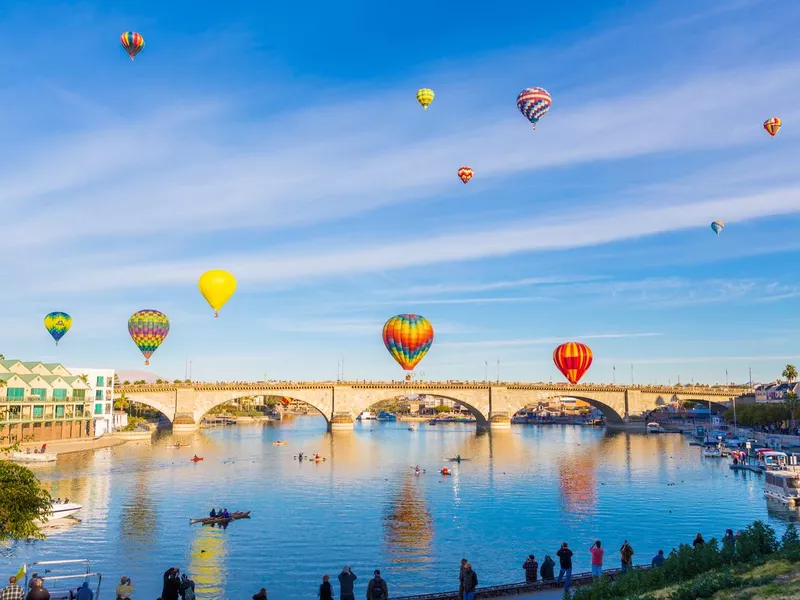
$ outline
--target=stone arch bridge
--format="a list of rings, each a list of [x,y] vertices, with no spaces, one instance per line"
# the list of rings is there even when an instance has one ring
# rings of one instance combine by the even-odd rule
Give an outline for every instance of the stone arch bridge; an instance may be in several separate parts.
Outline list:
[[[657,408],[675,401],[693,401],[711,402],[716,410],[724,410],[730,401],[742,395],[742,389],[720,388],[597,386],[588,385],[463,382],[280,382],[272,383],[254,382],[162,384],[117,387],[118,394],[124,393],[130,400],[147,405],[163,413],[172,423],[175,430],[193,430],[198,426],[203,416],[214,407],[243,397],[265,395],[290,397],[310,405],[325,417],[329,430],[351,429],[358,414],[379,402],[407,394],[424,394],[450,399],[466,407],[476,419],[479,429],[506,429],[510,427],[510,417],[525,406],[560,397],[580,399],[599,409],[605,416],[609,426],[622,425],[629,419],[640,419]]]

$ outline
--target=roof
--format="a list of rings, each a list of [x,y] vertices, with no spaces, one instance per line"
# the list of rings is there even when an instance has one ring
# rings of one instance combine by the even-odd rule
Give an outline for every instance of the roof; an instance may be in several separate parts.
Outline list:
[[[35,374],[19,374],[17,375],[27,383],[29,383],[34,380],[38,378],[42,378],[46,376],[44,376],[37,374],[33,373]]]
[[[14,377],[20,377],[20,375],[15,373],[0,373],[0,381],[2,381],[6,382],[10,379]]]
[[[44,366],[44,364],[40,362],[36,361],[32,361],[34,362],[22,362],[23,365],[30,369],[34,368],[37,366]]]
[[[5,360],[1,360],[0,363],[1,364],[7,368],[19,363],[22,364],[20,360],[14,359],[7,359]]]
[[[71,386],[76,386],[80,389],[88,389],[90,388],[89,384],[85,383],[79,376],[72,375],[70,376],[54,376],[56,377],[60,377]]]
[[[60,380],[65,382],[66,383],[65,377],[63,377],[59,375],[42,375],[44,376],[39,376],[47,382],[51,384],[53,384],[56,380]]]
[[[60,367],[68,371],[70,371],[60,363],[42,363],[44,367],[51,371],[55,369]]]

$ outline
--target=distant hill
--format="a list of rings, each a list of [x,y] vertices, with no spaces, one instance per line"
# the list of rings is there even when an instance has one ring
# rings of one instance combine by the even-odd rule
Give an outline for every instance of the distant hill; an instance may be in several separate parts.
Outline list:
[[[137,370],[122,370],[117,372],[118,379],[120,383],[127,381],[131,382],[136,381],[143,380],[148,383],[154,383],[159,379],[165,380],[165,378],[149,371]]]

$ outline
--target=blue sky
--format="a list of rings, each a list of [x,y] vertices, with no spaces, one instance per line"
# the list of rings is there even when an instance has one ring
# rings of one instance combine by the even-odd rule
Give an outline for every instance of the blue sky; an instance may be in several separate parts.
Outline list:
[[[342,356],[347,378],[400,378],[403,373],[381,345],[382,322],[400,311],[427,315],[436,329],[435,345],[417,369],[430,379],[483,379],[485,361],[507,381],[562,380],[551,361],[552,348],[562,340],[585,341],[596,353],[587,381],[629,381],[632,364],[636,383],[681,381],[738,382],[775,379],[787,362],[798,360],[800,224],[800,51],[795,41],[800,5],[774,1],[565,2],[524,11],[514,3],[420,4],[403,9],[368,2],[258,5],[251,2],[5,2],[0,17],[0,35],[9,51],[1,55],[0,198],[6,293],[0,295],[0,349],[6,356],[128,369],[142,367],[142,358],[127,335],[127,317],[140,308],[157,308],[170,316],[172,328],[150,368],[165,377],[181,377],[190,358],[195,379],[334,379]],[[196,289],[197,276],[209,268],[226,268],[239,278],[239,290],[216,321]],[[554,105],[534,133],[516,109],[516,94],[529,85],[549,90]],[[50,310],[69,311],[75,323],[57,350],[41,324]],[[132,64],[118,44],[124,30],[141,31],[147,46]],[[427,113],[414,100],[418,87],[432,87],[437,96]],[[785,126],[773,140],[760,127],[768,116],[781,116]],[[466,187],[455,175],[460,165],[471,165],[476,175]],[[715,218],[727,223],[719,239],[708,227]]]

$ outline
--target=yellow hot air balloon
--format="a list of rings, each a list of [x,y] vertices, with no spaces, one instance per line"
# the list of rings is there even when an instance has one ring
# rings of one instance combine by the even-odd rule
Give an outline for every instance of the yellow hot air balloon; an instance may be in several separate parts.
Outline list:
[[[211,270],[204,273],[199,279],[198,284],[200,292],[215,312],[215,317],[218,317],[218,312],[231,297],[235,292],[237,285],[235,277],[229,272],[222,270]]]
[[[432,103],[435,95],[433,90],[428,88],[422,88],[417,91],[416,97],[418,101],[423,107],[426,111],[428,106]]]

